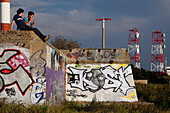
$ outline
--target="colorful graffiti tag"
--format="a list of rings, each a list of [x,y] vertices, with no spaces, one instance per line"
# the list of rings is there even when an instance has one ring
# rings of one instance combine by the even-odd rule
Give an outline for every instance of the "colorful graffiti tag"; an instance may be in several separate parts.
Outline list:
[[[106,89],[110,89],[113,88],[113,92],[117,92],[119,88],[121,90],[121,94],[122,92],[125,96],[127,94],[127,90],[134,88],[134,87],[129,85],[126,79],[127,76],[132,75],[131,67],[129,66],[128,66],[125,68],[122,67],[117,70],[113,68],[109,65],[109,66],[102,67],[99,69],[91,69],[91,71],[87,72],[86,73],[86,69],[78,69],[71,67],[67,68],[73,73],[68,73],[68,77],[69,76],[76,78],[78,78],[74,81],[70,83],[71,87],[76,88],[78,88],[82,90],[83,91],[89,90],[90,92],[94,92],[94,93],[102,88],[106,90]]]
[[[66,83],[67,81],[66,89],[67,93],[66,94],[67,99],[71,100],[71,97],[75,97],[74,98],[79,100],[80,101],[91,101],[95,95],[97,99],[101,101],[137,101],[136,92],[136,90],[134,84],[132,71],[130,65],[125,66],[125,67],[117,65],[118,68],[114,68],[110,65],[106,65],[106,64],[100,67],[98,66],[95,67],[97,68],[91,68],[89,64],[87,65],[89,66],[82,66],[82,68],[79,68],[72,64],[73,65],[68,65],[67,70]],[[131,97],[128,96],[130,95]]]
[[[48,73],[47,82],[47,92],[46,90],[47,95],[46,97],[48,104],[52,104],[56,105],[61,106],[64,100],[64,89],[65,91],[64,84],[64,71],[57,71],[51,70],[51,69],[47,67],[47,75]]]
[[[20,52],[22,51],[15,49],[4,49],[0,56],[0,92],[1,92],[7,87],[16,84],[19,90],[23,96],[24,96],[27,91],[29,88],[34,82],[34,81],[28,70],[29,61],[28,60],[23,53]],[[7,94],[9,94],[9,90],[7,88],[6,90]],[[14,91],[13,88],[11,91],[15,92]]]
[[[45,93],[46,87],[46,78],[45,74],[46,70],[45,65],[46,67],[46,61],[40,56],[43,54],[43,50],[39,50],[33,54],[31,58],[30,68],[31,74],[35,80],[35,83],[33,84],[31,88],[31,92],[30,96],[32,104],[36,104],[42,102],[44,102],[45,97],[46,97]]]
[[[110,49],[104,50],[100,49],[90,50],[81,49],[83,50],[79,49],[81,50],[74,50],[74,52],[68,53],[66,55],[67,57],[77,59],[84,60],[88,61],[86,60],[95,61],[99,61],[103,62],[111,60],[117,61],[122,60],[126,60],[128,57],[128,55],[125,50],[119,49]]]

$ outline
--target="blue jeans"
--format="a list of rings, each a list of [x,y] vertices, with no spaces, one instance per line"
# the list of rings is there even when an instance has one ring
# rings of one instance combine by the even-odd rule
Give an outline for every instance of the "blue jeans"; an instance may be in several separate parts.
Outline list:
[[[46,41],[44,39],[47,37],[44,35],[36,28],[31,27],[26,25],[26,27],[25,25],[22,29],[21,27],[20,30],[24,30],[33,31],[37,36],[41,38],[44,43]]]

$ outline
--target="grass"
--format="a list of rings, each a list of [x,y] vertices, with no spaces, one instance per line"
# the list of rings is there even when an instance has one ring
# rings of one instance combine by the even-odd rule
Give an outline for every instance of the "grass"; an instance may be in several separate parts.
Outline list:
[[[152,84],[145,85],[141,84],[136,84],[136,86],[138,98],[140,102],[128,103],[117,103],[115,102],[107,104],[106,103],[98,102],[94,100],[90,103],[86,103],[82,104],[77,102],[71,101],[70,102],[66,101],[63,103],[65,104],[60,107],[55,106],[39,105],[33,105],[27,106],[27,107],[21,104],[11,104],[5,103],[5,100],[1,102],[0,103],[0,113],[166,113],[170,112],[170,89],[168,85]],[[143,103],[144,101],[153,103],[155,104],[149,104]]]

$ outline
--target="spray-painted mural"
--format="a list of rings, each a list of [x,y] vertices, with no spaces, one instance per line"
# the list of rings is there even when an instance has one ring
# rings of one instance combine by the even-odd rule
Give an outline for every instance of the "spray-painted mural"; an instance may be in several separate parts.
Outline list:
[[[46,98],[49,105],[50,104],[61,106],[63,104],[64,100],[64,95],[65,97],[64,92],[65,88],[64,87],[64,71],[57,71],[51,70],[51,69],[47,67],[47,76],[48,74],[47,81],[47,86],[46,90],[47,96]]]
[[[133,101],[137,101],[137,99],[135,87],[132,73],[131,66],[126,64],[123,65],[119,64],[111,64],[113,65],[107,64],[103,64],[97,65],[91,64],[81,65],[69,64],[71,65],[67,65],[66,85],[66,99],[68,100],[75,99],[73,100],[84,101],[90,101],[95,97],[97,100],[102,101],[129,101],[129,102]]]
[[[65,73],[64,72],[65,66],[64,68],[65,64],[65,59],[63,55],[58,51],[56,51],[52,48],[48,46],[46,47],[47,53],[47,63],[46,70],[47,70],[46,74],[48,75],[47,78],[47,85],[46,90],[47,88],[46,92],[47,96],[46,95],[47,102],[50,106],[51,104],[61,106],[64,101],[64,95],[65,97],[64,93],[65,89],[64,84],[65,83],[64,80]]]
[[[28,102],[29,100],[29,88],[32,87],[30,86],[36,82],[34,80],[30,73],[29,68],[29,64],[30,54],[29,49],[23,48],[9,44],[1,44],[0,47],[0,98],[6,98],[11,102],[17,101]]]
[[[98,61],[103,62],[111,60],[117,61],[121,61],[122,60],[127,61],[128,58],[129,60],[127,52],[125,49],[105,49],[107,50],[99,49],[73,49],[72,51],[67,53],[66,55],[67,57],[73,59],[71,58],[78,59],[88,61],[88,60],[93,61]]]
[[[36,82],[32,85],[31,90],[30,97],[32,105],[33,104],[41,104],[45,102],[46,92],[45,93],[46,87],[46,75],[45,77],[46,69],[46,60],[41,57],[42,53],[43,55],[43,50],[39,50],[37,51],[32,55],[30,64],[30,68],[31,74],[33,77],[35,81]]]
[[[1,46],[0,51],[0,98],[6,98],[10,102],[17,102],[19,101],[23,103],[30,103],[35,104],[40,103],[40,104],[45,102],[46,92],[45,93],[46,87],[46,75],[45,77],[46,69],[46,61],[40,56],[43,54],[43,50],[39,50],[34,53],[30,59],[30,51],[29,49],[17,46],[13,46],[12,44],[3,44],[5,45],[0,45]]]
[[[65,58],[61,53],[56,51],[52,48],[48,46],[46,47],[47,53],[47,57],[48,55],[47,60],[47,67],[51,68],[50,69],[59,71],[63,71],[65,67]]]

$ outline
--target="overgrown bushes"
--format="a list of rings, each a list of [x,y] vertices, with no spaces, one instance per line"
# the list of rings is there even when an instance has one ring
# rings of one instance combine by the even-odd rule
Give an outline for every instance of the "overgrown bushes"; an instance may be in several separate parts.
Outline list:
[[[137,95],[139,100],[141,101],[150,102],[154,103],[156,107],[161,109],[166,110],[169,108],[170,108],[170,86],[165,84],[164,85],[160,84],[147,84],[149,85],[141,84],[136,84]]]
[[[164,73],[162,74],[158,72],[159,73],[155,72],[147,71],[142,68],[141,69],[137,68],[132,65],[131,64],[132,68],[133,76],[135,80],[141,80],[145,79],[148,80],[149,83],[160,84],[168,84],[169,83],[169,79],[167,79],[166,77],[162,77],[167,74]]]

